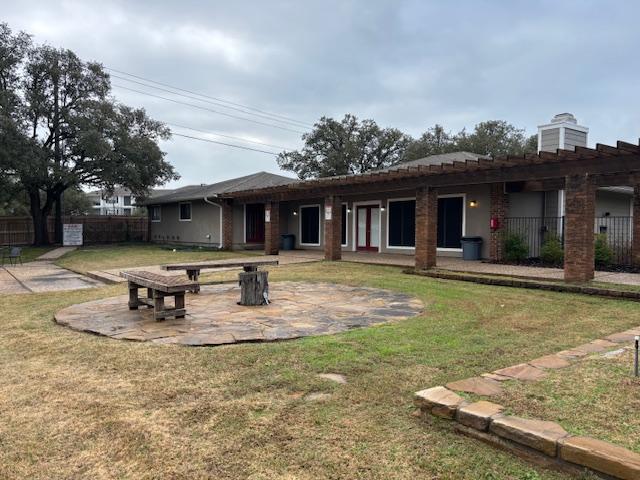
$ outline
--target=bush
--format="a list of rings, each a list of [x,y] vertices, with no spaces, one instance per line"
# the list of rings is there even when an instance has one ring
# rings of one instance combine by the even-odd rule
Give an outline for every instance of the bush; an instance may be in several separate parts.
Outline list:
[[[541,247],[540,252],[540,256],[541,260],[545,262],[550,264],[557,265],[562,264],[564,259],[564,252],[562,243],[558,237],[554,236],[548,236],[545,240]]]
[[[613,260],[613,251],[608,244],[607,238],[606,234],[597,234],[595,241],[595,265],[606,265],[610,264]]]
[[[523,237],[515,234],[508,234],[504,239],[504,249],[505,259],[508,261],[522,261],[528,258],[529,249],[527,244]]]

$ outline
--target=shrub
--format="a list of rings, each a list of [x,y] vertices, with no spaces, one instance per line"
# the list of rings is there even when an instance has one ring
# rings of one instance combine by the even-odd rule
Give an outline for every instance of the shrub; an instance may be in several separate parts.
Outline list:
[[[541,247],[540,252],[540,258],[545,262],[551,264],[557,265],[562,263],[564,259],[564,252],[562,243],[558,237],[554,236],[548,236],[545,240]]]
[[[611,263],[613,259],[613,251],[608,244],[607,238],[606,234],[597,234],[595,240],[595,265],[607,265]]]
[[[504,249],[505,259],[508,261],[522,261],[528,259],[529,248],[524,238],[516,234],[507,234],[504,239]]]

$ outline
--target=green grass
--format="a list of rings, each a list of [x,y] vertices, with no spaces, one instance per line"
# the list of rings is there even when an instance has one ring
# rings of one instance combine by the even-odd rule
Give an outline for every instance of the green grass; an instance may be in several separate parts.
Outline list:
[[[55,311],[72,304],[124,293],[124,286],[50,294],[3,296],[0,300],[3,327],[0,336],[0,444],[0,478],[195,478],[308,479],[341,478],[418,479],[558,479],[567,477],[531,465],[477,441],[454,433],[449,422],[431,418],[425,421],[412,415],[413,391],[508,366],[640,324],[638,304],[575,295],[488,286],[405,275],[398,268],[340,263],[316,263],[273,268],[271,280],[323,281],[388,288],[416,295],[426,304],[424,315],[384,326],[354,330],[344,334],[272,343],[256,343],[210,348],[192,348],[119,341],[72,331],[50,321]],[[112,260],[95,250],[95,261],[84,249],[66,259],[86,269],[102,268]],[[348,385],[334,385],[315,376],[319,373],[340,373],[348,377]],[[302,399],[306,392],[332,392],[329,401],[312,403]]]
[[[200,261],[235,257],[252,254],[249,252],[228,252],[203,249],[190,251],[177,248],[175,252],[171,247],[152,244],[122,244],[120,245],[90,246],[80,248],[64,256],[55,263],[60,266],[81,273],[93,270],[104,270],[125,267],[136,267],[188,261]]]
[[[40,256],[49,251],[54,249],[56,247],[40,247],[26,246],[22,248],[22,262],[25,263],[32,262]],[[8,259],[5,259],[5,263],[8,264],[9,263]]]

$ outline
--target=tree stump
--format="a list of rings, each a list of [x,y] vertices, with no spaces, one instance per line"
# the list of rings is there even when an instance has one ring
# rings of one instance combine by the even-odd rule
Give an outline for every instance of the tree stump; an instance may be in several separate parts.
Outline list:
[[[239,284],[241,288],[241,297],[239,305],[250,306],[265,305],[269,304],[268,291],[268,271],[250,271],[239,273]]]

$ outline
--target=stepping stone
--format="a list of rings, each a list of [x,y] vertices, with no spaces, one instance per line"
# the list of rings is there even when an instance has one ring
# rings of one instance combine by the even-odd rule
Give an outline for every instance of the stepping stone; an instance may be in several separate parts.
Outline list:
[[[347,384],[347,380],[344,376],[340,374],[335,374],[329,373],[327,374],[318,374],[317,376],[321,378],[335,382],[341,384]]]
[[[303,397],[305,401],[312,402],[322,402],[330,400],[332,396],[330,393],[317,392],[313,392],[308,394]]]
[[[604,338],[607,340],[614,343],[631,343],[635,340],[636,333],[632,331],[622,332],[613,334]]]
[[[568,435],[568,434],[561,426],[554,422],[528,419],[512,416],[504,416],[494,419],[491,423],[489,429],[491,432],[499,436],[542,452],[552,457],[556,456],[558,440]]]
[[[546,376],[546,373],[542,370],[525,363],[513,366],[494,371],[493,373],[504,376],[523,381],[536,381]]]
[[[444,418],[453,419],[455,416],[457,408],[465,402],[463,398],[457,394],[442,386],[438,386],[417,392],[414,398],[414,404],[426,412],[430,412],[434,415]]]
[[[621,348],[616,350],[606,352],[601,355],[602,357],[607,358],[613,358],[617,357],[621,355],[625,352],[625,348]]]
[[[512,378],[507,376],[501,375],[499,375],[495,373],[486,373],[479,375],[483,378],[500,382],[508,380],[512,380]]]
[[[607,340],[602,339],[598,339],[591,342],[576,347],[576,350],[585,351],[587,354],[592,353],[598,353],[606,350],[611,348],[615,348],[616,344]]]
[[[564,350],[557,353],[555,354],[558,356],[571,359],[579,357],[583,357],[587,355],[587,352],[582,350],[574,349],[570,349],[568,350]]]
[[[492,418],[501,414],[504,408],[503,406],[483,400],[462,407],[458,410],[456,418],[459,423],[481,431],[486,431],[488,428]]]
[[[631,451],[613,444],[592,438],[581,436],[575,436],[564,439],[560,442],[560,457],[564,460],[576,464],[587,467],[611,476],[625,480],[635,480],[640,478],[640,455]]]
[[[550,369],[557,369],[564,368],[570,366],[570,363],[566,359],[561,357],[557,355],[548,355],[532,360],[529,364],[537,368]]]
[[[501,394],[503,390],[498,381],[487,378],[479,377],[474,377],[448,383],[447,382],[446,387],[452,390],[478,394],[478,395],[489,396]]]

